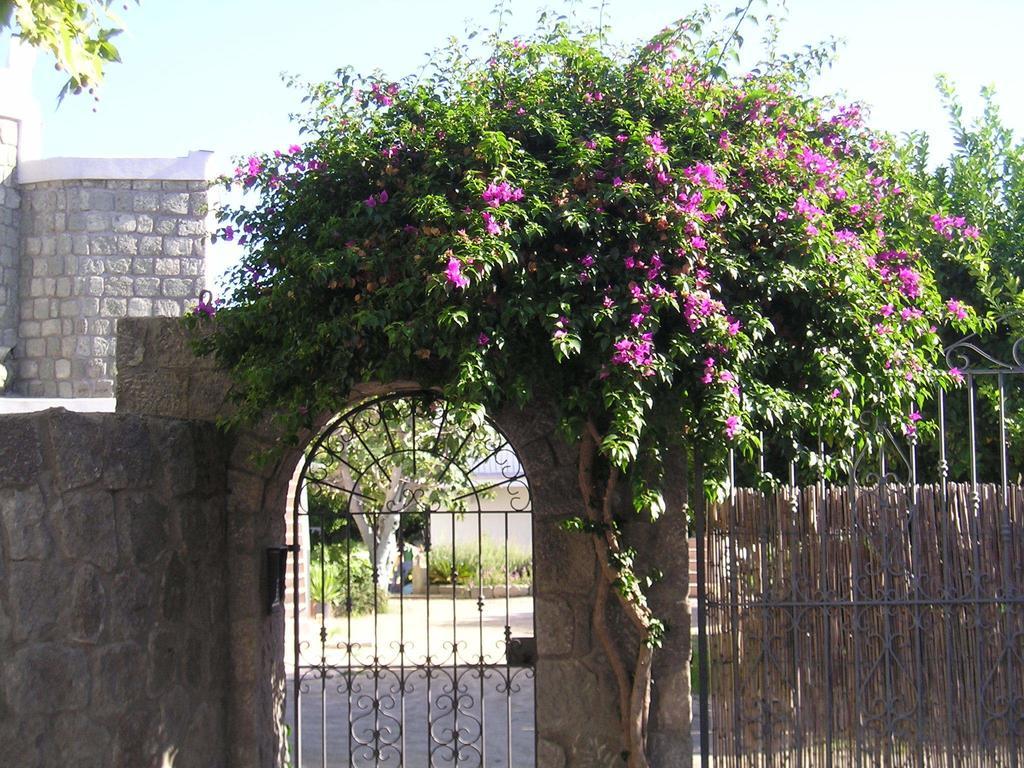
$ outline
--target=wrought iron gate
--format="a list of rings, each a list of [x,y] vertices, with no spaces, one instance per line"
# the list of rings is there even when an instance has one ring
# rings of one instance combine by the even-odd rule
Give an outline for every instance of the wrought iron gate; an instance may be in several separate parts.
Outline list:
[[[700,573],[698,646],[702,650],[701,737],[704,766],[1021,766],[1024,762],[1024,436],[1020,419],[1024,365],[1020,340],[1011,348],[1004,363],[969,339],[948,349],[947,361],[963,378],[963,387],[938,396],[922,419],[908,421],[904,434],[894,435],[865,420],[865,429],[875,436],[871,447],[842,457],[840,474],[826,478],[827,451],[806,434],[783,446],[769,438],[750,468],[732,455],[728,499],[698,512]],[[768,474],[776,483],[757,482]]]
[[[528,482],[510,443],[489,419],[455,409],[429,392],[375,398],[334,419],[309,448],[298,485],[292,522],[293,550],[305,550],[305,557],[293,558],[293,645],[288,701],[292,764],[304,768],[335,766],[432,766],[532,768],[535,763],[531,506]],[[310,604],[302,601],[303,583]]]

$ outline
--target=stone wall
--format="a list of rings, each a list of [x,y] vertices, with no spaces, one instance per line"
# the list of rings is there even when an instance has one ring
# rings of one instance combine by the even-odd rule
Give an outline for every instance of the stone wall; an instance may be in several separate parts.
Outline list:
[[[0,763],[25,768],[94,768],[98,766],[163,766],[213,768],[228,765],[228,712],[230,669],[227,615],[225,492],[225,444],[212,426],[166,419],[104,414],[75,414],[59,409],[28,415],[0,415]]]
[[[533,510],[535,629],[537,641],[536,692],[537,768],[624,768],[615,681],[591,621],[599,570],[590,537],[563,528],[564,521],[587,517],[579,489],[578,448],[561,440],[553,413],[539,402],[529,412],[510,410],[491,415],[511,441],[528,476]],[[624,625],[613,599],[605,606],[616,625]]]
[[[286,446],[271,422],[223,435],[212,422],[225,412],[226,377],[208,360],[194,360],[180,322],[169,319],[124,319],[119,328],[117,414],[71,414],[61,409],[0,419],[0,763],[36,768],[112,765],[224,768],[278,768],[283,759],[284,611],[266,609],[266,549],[284,544],[285,519],[307,435]],[[491,415],[510,439],[528,475],[534,508],[537,768],[616,768],[623,765],[615,683],[591,622],[599,567],[589,538],[563,529],[563,521],[584,514],[578,486],[578,448],[559,439],[551,411],[540,402],[527,411],[508,410]],[[689,692],[668,676],[666,689],[655,692],[652,739],[689,725]],[[665,584],[682,628],[677,652],[688,657],[685,576],[682,584]],[[415,384],[366,385],[351,394],[351,402]],[[606,607],[615,635],[629,634],[612,598]],[[688,765],[687,749],[656,765]],[[645,535],[669,541],[664,532],[644,528]]]
[[[116,323],[120,317],[181,316],[203,290],[208,185],[205,181],[108,179],[104,180],[75,179],[22,183],[20,308],[15,392],[29,396],[112,397],[115,377]]]
[[[0,116],[0,347],[13,347],[17,339],[18,314],[19,250],[19,220],[20,196],[15,184],[14,170],[16,165],[20,125],[17,119]]]
[[[588,537],[562,529],[563,520],[585,515],[578,487],[577,448],[560,440],[552,413],[540,405],[528,411],[508,410],[491,416],[509,437],[526,470],[530,484],[533,510],[535,625],[539,657],[536,669],[536,716],[538,739],[538,768],[619,768],[624,765],[614,679],[591,626],[593,597],[597,584],[597,560]],[[233,766],[268,766],[280,747],[285,678],[282,664],[284,637],[283,612],[267,616],[260,604],[261,555],[265,548],[285,544],[285,516],[295,490],[292,484],[305,444],[283,447],[270,424],[236,434],[228,471],[228,570],[230,578],[229,605],[233,687],[230,736]],[[226,412],[225,397],[228,380],[208,359],[196,360],[191,354],[180,322],[131,319],[119,324],[117,407],[119,413],[157,414],[178,419],[213,420]],[[366,384],[350,395],[353,402],[378,394],[417,387],[407,381],[388,385]],[[253,462],[253,456],[276,449],[277,462],[260,465]],[[615,604],[610,600],[607,613],[621,624]],[[688,723],[689,694],[679,704]],[[688,616],[681,616],[680,625],[688,627]]]

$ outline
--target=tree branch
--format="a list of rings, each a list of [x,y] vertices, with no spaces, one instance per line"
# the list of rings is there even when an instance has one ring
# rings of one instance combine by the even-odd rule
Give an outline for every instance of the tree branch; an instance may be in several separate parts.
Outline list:
[[[624,664],[608,628],[605,612],[608,593],[612,585],[621,579],[621,572],[612,564],[611,557],[622,552],[621,542],[614,526],[612,507],[619,474],[617,469],[611,468],[600,507],[593,502],[593,468],[601,438],[595,426],[588,421],[586,431],[581,441],[579,465],[579,483],[589,519],[602,525],[603,536],[595,535],[593,541],[603,578],[599,580],[592,618],[594,629],[604,649],[616,680],[619,693],[619,706],[624,738],[629,752],[629,768],[649,768],[646,753],[647,718],[650,704],[651,667],[653,650],[649,642],[650,612],[644,605],[633,602],[619,589],[614,590],[627,615],[642,634],[631,684]]]
[[[592,612],[592,624],[607,658],[617,685],[619,702],[619,713],[622,726],[624,743],[628,745],[632,743],[628,726],[630,710],[630,681],[625,665],[612,638],[609,630],[605,611],[611,583],[602,569],[602,577],[598,579],[597,591]],[[599,523],[592,500],[593,478],[593,466],[596,453],[596,440],[583,438],[580,448],[579,471],[579,483],[589,520]],[[600,539],[596,535],[593,539],[596,556],[599,562],[606,561],[607,555]]]

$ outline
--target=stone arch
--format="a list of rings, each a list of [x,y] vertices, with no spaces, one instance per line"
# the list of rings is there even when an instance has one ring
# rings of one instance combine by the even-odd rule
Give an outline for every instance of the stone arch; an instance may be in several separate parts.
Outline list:
[[[530,480],[533,511],[535,626],[538,653],[536,675],[537,765],[541,768],[622,766],[615,683],[591,629],[591,613],[599,570],[589,538],[562,528],[565,520],[585,516],[578,483],[578,447],[559,438],[554,410],[540,401],[525,411],[509,407],[489,415],[511,442]],[[282,438],[268,422],[233,433],[226,471],[227,611],[230,662],[227,703],[227,764],[233,768],[280,765],[284,740],[281,727],[285,693],[284,647],[284,612],[266,613],[266,549],[284,544],[284,517],[304,448],[317,432],[302,434],[297,444],[282,447]],[[180,322],[150,318],[119,323],[118,366],[118,411],[210,422],[227,413],[226,398],[229,382],[212,360],[194,358]],[[358,385],[338,410],[375,395],[422,389],[414,381]],[[278,458],[271,464],[259,465],[253,458],[276,446]],[[319,430],[333,414],[323,414],[315,423]]]

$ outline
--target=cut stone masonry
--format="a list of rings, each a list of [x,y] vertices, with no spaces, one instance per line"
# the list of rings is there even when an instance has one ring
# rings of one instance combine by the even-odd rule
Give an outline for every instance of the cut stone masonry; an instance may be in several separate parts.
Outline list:
[[[116,320],[123,317],[182,316],[205,286],[204,267],[208,183],[201,180],[69,179],[21,183],[20,321],[18,325],[14,391],[28,396],[65,397],[113,397]]]
[[[114,397],[116,322],[125,317],[182,316],[196,301],[204,285],[211,152],[193,152],[179,158],[38,158],[39,112],[30,94],[33,51],[12,44],[7,68],[0,68],[0,348],[14,348],[6,363],[9,374],[4,393],[34,397]]]

